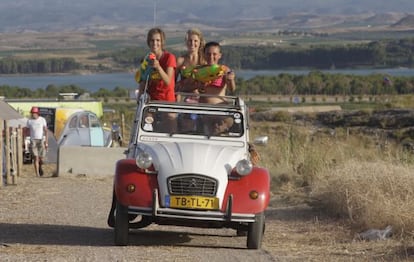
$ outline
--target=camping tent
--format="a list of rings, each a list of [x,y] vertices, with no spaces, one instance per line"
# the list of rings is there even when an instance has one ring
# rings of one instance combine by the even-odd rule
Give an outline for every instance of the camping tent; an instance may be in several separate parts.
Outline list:
[[[21,115],[7,103],[4,100],[0,99],[0,121],[7,120],[16,119],[20,119],[24,117]]]
[[[7,121],[11,120],[22,119],[23,117],[7,103],[4,100],[0,99],[0,132],[4,132],[3,131],[4,125],[3,126],[3,121]],[[0,144],[1,156],[0,158],[1,176],[5,176],[6,174],[6,155],[5,144],[1,143]],[[7,180],[0,179],[4,184]]]
[[[27,118],[25,118],[21,115],[6,102],[4,100],[0,99],[0,121],[8,120],[7,121],[7,123],[9,127],[19,127],[19,125],[22,127],[26,127],[27,122]],[[57,144],[56,140],[49,130],[48,137],[49,138],[48,142],[49,146],[45,161],[45,162],[52,163],[56,163],[57,161]],[[0,126],[4,126],[2,125],[0,124]]]

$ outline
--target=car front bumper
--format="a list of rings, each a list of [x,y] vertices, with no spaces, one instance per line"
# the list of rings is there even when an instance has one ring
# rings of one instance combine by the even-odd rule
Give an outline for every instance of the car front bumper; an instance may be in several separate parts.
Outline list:
[[[235,213],[232,212],[233,201],[233,197],[231,194],[227,199],[227,207],[225,212],[218,211],[204,210],[181,209],[171,208],[165,208],[160,206],[159,203],[158,191],[156,188],[153,192],[153,198],[152,196],[153,206],[151,207],[144,207],[128,206],[128,213],[133,214],[146,216],[150,216],[154,218],[186,219],[201,221],[233,222],[245,223],[254,222],[255,220],[255,214]]]

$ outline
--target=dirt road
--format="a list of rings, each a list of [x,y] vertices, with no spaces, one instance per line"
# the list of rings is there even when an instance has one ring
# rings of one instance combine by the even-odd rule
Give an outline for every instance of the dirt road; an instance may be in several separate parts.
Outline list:
[[[106,221],[111,199],[112,176],[95,177],[77,176],[46,177],[36,178],[27,173],[20,177],[16,186],[0,187],[0,261],[199,261],[339,261],[364,261],[384,246],[371,247],[353,243],[351,235],[343,225],[323,217],[304,206],[269,208],[266,214],[266,230],[262,250],[246,250],[246,237],[237,237],[234,230],[201,229],[152,225],[146,228],[134,231],[130,236],[130,245],[126,247],[113,246],[113,230],[107,226]]]
[[[9,186],[0,189],[0,260],[21,261],[167,261],[236,261],[246,260],[273,261],[272,257],[266,250],[252,251],[245,248],[246,237],[237,237],[234,230],[215,230],[173,227],[166,227],[154,225],[144,229],[134,231],[130,238],[130,247],[118,247],[113,245],[113,230],[106,225],[107,212],[110,206],[112,181],[111,177],[64,176],[55,178],[51,177],[37,178],[27,176],[19,179],[17,186]]]

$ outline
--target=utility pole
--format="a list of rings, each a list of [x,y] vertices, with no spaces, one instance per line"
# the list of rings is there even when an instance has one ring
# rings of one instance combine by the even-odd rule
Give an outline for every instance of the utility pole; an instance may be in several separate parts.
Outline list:
[[[153,27],[155,27],[156,23],[156,0],[154,0],[154,4],[153,15]]]

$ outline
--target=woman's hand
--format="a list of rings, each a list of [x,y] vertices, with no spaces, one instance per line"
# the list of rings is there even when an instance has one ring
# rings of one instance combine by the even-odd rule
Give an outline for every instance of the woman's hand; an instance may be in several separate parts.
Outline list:
[[[160,65],[159,60],[155,59],[153,60],[152,61],[152,66],[155,70],[159,71]]]

